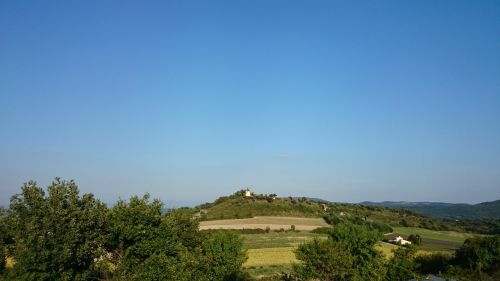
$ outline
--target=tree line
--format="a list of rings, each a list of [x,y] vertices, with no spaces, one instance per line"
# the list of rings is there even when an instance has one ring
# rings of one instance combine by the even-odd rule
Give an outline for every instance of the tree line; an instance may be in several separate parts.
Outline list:
[[[0,224],[0,244],[1,258],[0,269],[3,280],[180,280],[200,281],[205,280],[242,280],[246,278],[241,266],[246,261],[246,255],[242,248],[242,240],[237,234],[222,232],[201,233],[198,229],[198,222],[192,218],[192,213],[172,210],[162,215],[163,204],[157,200],[151,200],[147,194],[142,197],[135,196],[126,201],[120,200],[110,209],[91,194],[80,195],[75,182],[56,179],[48,188],[46,192],[34,182],[28,182],[21,188],[21,193],[12,197],[9,210],[3,209]],[[9,257],[11,265],[7,267],[5,257]]]
[[[55,179],[49,187],[45,190],[32,181],[23,185],[20,194],[12,196],[9,208],[0,210],[0,280],[113,280],[240,281],[252,279],[242,267],[247,258],[240,235],[233,231],[200,231],[192,210],[186,209],[170,210],[164,214],[162,201],[150,199],[149,195],[120,200],[110,208],[90,194],[80,195],[76,182]],[[336,220],[332,219],[333,228],[322,229],[328,239],[317,239],[299,246],[295,254],[300,262],[293,267],[293,271],[268,278],[268,280],[295,281],[301,280],[344,281],[369,280],[392,281],[405,281],[431,274],[467,280],[500,280],[500,236],[482,236],[468,240],[452,255],[438,253],[427,255],[418,255],[414,247],[399,247],[390,259],[386,259],[374,246],[382,239],[382,234],[389,226],[360,221]]]

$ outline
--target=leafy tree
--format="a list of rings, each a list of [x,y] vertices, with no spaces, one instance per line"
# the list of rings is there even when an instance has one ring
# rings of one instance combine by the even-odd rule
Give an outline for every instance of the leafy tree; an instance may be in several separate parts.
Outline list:
[[[192,280],[192,268],[189,268],[189,264],[185,260],[170,256],[163,253],[155,253],[149,257],[142,263],[137,265],[133,273],[125,280],[140,281],[185,281]]]
[[[348,250],[344,248],[342,244],[336,242],[331,239],[323,240],[314,239],[312,242],[300,245],[296,252],[297,259],[303,262],[299,265],[294,267],[296,274],[305,280],[313,279],[334,281],[339,280],[348,280],[347,277],[353,275],[354,267],[354,261],[353,257]]]
[[[10,207],[9,220],[13,237],[15,239],[14,256],[16,262],[12,273],[8,276],[15,276],[15,280],[85,280],[95,273],[92,267],[93,260],[102,254],[101,249],[103,242],[106,220],[106,206],[87,193],[80,198],[77,186],[74,181],[64,181],[56,178],[48,188],[48,195],[31,180],[22,187],[22,193],[12,197]]]
[[[484,271],[491,271],[500,268],[500,236],[499,236],[468,238],[460,248],[456,250],[455,255],[454,263],[471,270],[480,274]]]
[[[416,277],[415,268],[416,270],[414,259],[416,251],[412,245],[408,247],[401,247],[394,250],[394,256],[388,261],[386,279],[388,281],[407,281],[411,279]]]
[[[373,222],[369,224],[370,229],[376,230],[382,233],[389,233],[393,232],[393,228],[389,225],[384,223],[377,222]]]
[[[241,237],[232,233],[218,231],[213,233],[211,237],[202,244],[202,268],[201,276],[203,276],[202,280],[225,280],[229,281],[238,279],[238,276],[242,274],[241,271],[242,264],[246,261],[247,257],[244,251]]]
[[[8,231],[5,218],[5,213],[6,213],[5,209],[1,206],[0,207],[0,274],[2,274],[5,268],[6,264],[6,258],[7,254],[6,245],[8,238]]]
[[[335,226],[329,234],[329,238],[325,241],[314,241],[310,243],[302,245],[296,253],[298,259],[302,261],[303,265],[296,267],[296,273],[305,278],[315,278],[321,280],[382,280],[385,274],[384,261],[381,253],[374,248],[376,242],[382,238],[379,232],[371,231],[364,225],[357,225],[350,223],[342,223]]]
[[[134,196],[127,202],[120,200],[113,207],[109,213],[109,219],[108,230],[109,234],[106,247],[112,255],[111,259],[117,266],[117,276],[125,277],[133,273],[135,268],[137,267],[154,253],[158,248],[155,240],[160,233],[160,225],[162,221],[162,216],[161,212],[163,205],[160,201],[156,200],[149,202],[149,195],[147,194],[141,198]]]
[[[447,271],[452,258],[452,256],[448,254],[442,253],[436,252],[438,253],[434,253],[423,255],[419,255],[415,257],[415,261],[418,272],[422,274],[439,274],[444,273]]]
[[[416,245],[420,245],[422,241],[422,239],[420,235],[418,234],[410,234],[408,237],[408,241],[412,242],[412,244]]]

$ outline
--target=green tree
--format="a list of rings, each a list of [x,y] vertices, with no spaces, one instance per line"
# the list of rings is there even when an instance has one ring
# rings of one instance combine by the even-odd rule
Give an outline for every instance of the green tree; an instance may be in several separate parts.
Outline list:
[[[416,277],[416,272],[415,274],[416,266],[414,260],[415,255],[416,251],[413,246],[407,247],[401,247],[394,250],[394,256],[388,261],[386,279],[388,281],[407,281],[411,279]]]
[[[410,234],[408,237],[408,241],[412,242],[415,245],[420,245],[422,241],[422,239],[420,235],[418,234]]]
[[[161,212],[163,205],[160,201],[156,200],[149,202],[149,195],[147,194],[141,198],[134,196],[130,198],[129,202],[119,200],[109,212],[108,225],[108,230],[109,234],[106,247],[112,255],[111,259],[117,266],[117,270],[116,275],[124,279],[128,276],[133,273],[136,268],[156,251],[160,250],[157,246],[156,240],[160,233],[160,225],[162,222],[162,216]]]
[[[380,252],[374,248],[376,242],[381,239],[381,234],[376,231],[371,231],[364,225],[357,225],[350,223],[340,223],[333,228],[330,232],[329,238],[324,241],[314,241],[300,246],[296,254],[298,259],[302,261],[302,265],[297,266],[295,270],[296,274],[307,280],[309,279],[330,280],[383,280],[385,273],[384,261]]]
[[[106,220],[106,206],[89,194],[85,194],[80,197],[77,186],[74,181],[64,181],[56,178],[48,188],[48,195],[31,180],[22,187],[22,193],[12,197],[9,214],[9,222],[15,243],[13,254],[16,262],[12,273],[8,276],[15,276],[15,280],[85,280],[95,275],[92,265],[93,260],[102,254],[101,248],[104,242],[104,235]]]
[[[371,231],[366,225],[358,225],[350,223],[342,223],[335,226],[330,234],[330,238],[343,246],[352,256],[356,265],[355,280],[357,278],[361,280],[381,280],[385,274],[384,261],[380,252],[375,249],[375,244],[382,239],[382,234],[377,231]]]
[[[5,217],[6,215],[6,211],[1,205],[0,208],[0,274],[2,274],[5,269],[7,252],[6,245],[7,244],[9,239],[7,238],[9,237],[8,230]]]
[[[204,242],[202,246],[201,271],[201,280],[211,280],[215,281],[220,280],[225,280],[229,281],[236,280],[242,274],[241,269],[243,264],[247,258],[245,251],[243,251],[242,237],[232,233],[218,231],[213,233],[209,239]]]
[[[319,240],[315,239],[312,242],[300,245],[296,251],[296,258],[303,262],[299,265],[295,266],[294,270],[298,276],[305,280],[313,279],[334,281],[339,280],[348,280],[347,277],[353,275],[354,268],[353,263],[353,258],[349,251],[340,244],[330,239],[324,240]]]
[[[484,271],[491,271],[500,268],[500,236],[499,236],[468,238],[460,248],[455,251],[455,256],[454,263],[462,267],[481,274]]]

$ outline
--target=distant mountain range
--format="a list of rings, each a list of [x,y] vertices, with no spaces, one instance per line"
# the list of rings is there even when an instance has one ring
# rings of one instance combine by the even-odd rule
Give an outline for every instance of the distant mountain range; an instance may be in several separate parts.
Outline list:
[[[485,218],[494,219],[500,219],[500,200],[486,202],[475,204],[460,204],[436,202],[396,202],[392,201],[376,202],[365,201],[360,203],[362,205],[387,207],[392,208],[400,208],[405,209],[435,218],[446,219],[481,219]]]

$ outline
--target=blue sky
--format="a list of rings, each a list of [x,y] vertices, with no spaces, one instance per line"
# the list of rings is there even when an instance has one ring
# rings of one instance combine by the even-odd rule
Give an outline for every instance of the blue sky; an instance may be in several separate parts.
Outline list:
[[[500,198],[500,1],[280,1],[0,1],[0,204],[8,204],[8,198],[19,191],[22,183],[32,179],[46,187],[55,176],[76,180],[83,192],[92,192],[106,202],[146,192],[167,202],[205,202],[247,186],[260,193],[276,193],[283,196],[308,196],[347,202],[391,200],[463,202],[476,203]]]

